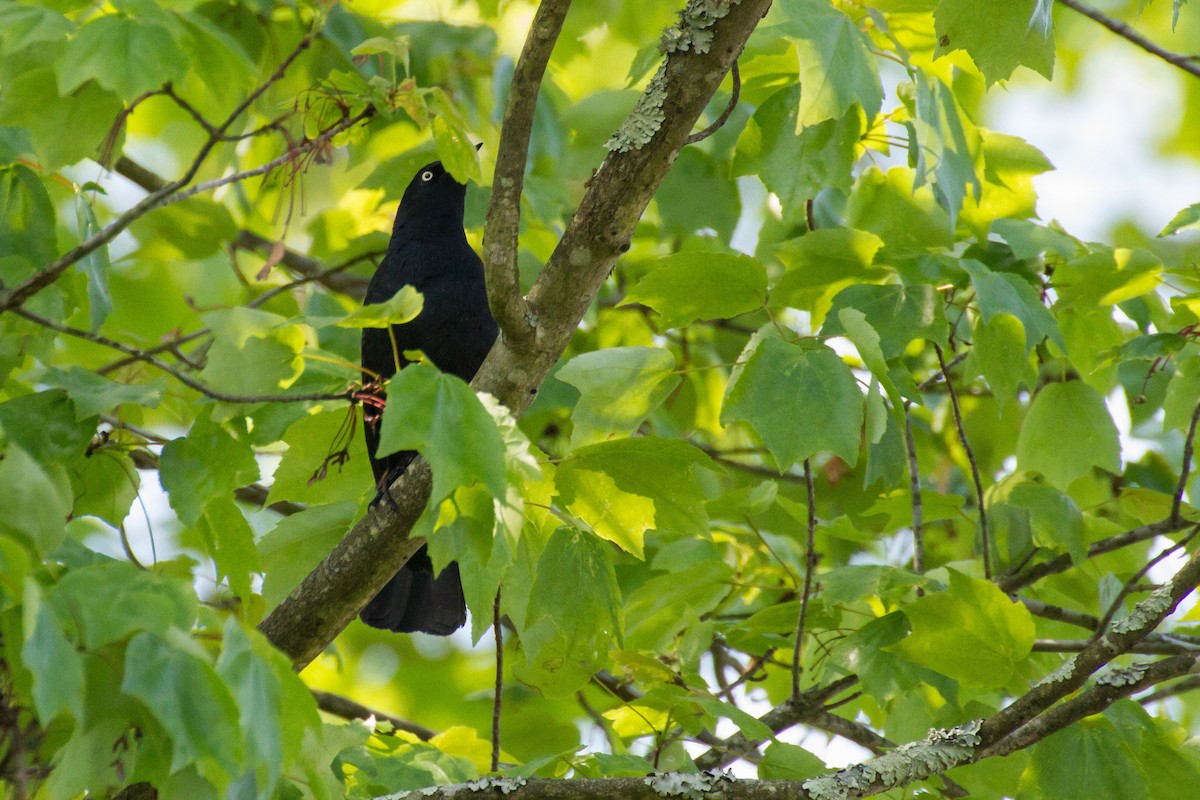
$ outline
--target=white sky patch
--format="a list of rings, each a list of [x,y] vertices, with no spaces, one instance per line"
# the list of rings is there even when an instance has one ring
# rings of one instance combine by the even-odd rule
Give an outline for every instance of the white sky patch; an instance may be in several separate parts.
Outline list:
[[[1114,223],[1130,218],[1150,232],[1157,232],[1181,209],[1200,200],[1200,165],[1182,156],[1163,155],[1159,151],[1165,135],[1177,129],[1182,107],[1179,71],[1127,46],[1096,47],[1076,70],[1077,84],[1066,91],[1064,71],[1059,69],[1053,83],[1020,70],[1010,91],[993,90],[985,105],[984,122],[990,129],[1022,137],[1042,151],[1057,168],[1034,179],[1039,215],[1045,220],[1058,219],[1069,233],[1086,240],[1104,241]]]

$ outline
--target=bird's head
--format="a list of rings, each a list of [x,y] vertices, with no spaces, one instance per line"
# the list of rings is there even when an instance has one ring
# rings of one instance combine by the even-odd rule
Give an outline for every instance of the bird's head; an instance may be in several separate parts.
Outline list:
[[[400,207],[401,213],[415,216],[440,215],[457,210],[460,222],[465,198],[466,186],[456,181],[444,168],[440,161],[434,161],[420,168],[407,186],[403,194]]]

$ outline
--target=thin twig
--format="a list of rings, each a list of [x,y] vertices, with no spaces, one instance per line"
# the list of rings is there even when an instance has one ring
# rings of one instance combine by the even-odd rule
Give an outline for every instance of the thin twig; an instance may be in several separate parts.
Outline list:
[[[812,476],[810,459],[804,459],[804,475],[806,487],[808,508],[807,521],[804,586],[802,592],[793,651],[793,660],[791,676],[792,684],[792,698],[797,701],[801,698],[800,677],[802,670],[801,661],[808,606],[812,588],[812,581],[816,563],[815,540],[816,517],[815,512],[815,491]]]
[[[518,264],[520,203],[536,104],[546,68],[572,0],[543,0],[538,6],[522,51],[514,68],[501,131],[491,197],[485,223],[483,251],[486,265],[486,282],[490,307],[505,338],[519,346],[532,341],[534,330],[528,307],[521,293]]]
[[[192,181],[206,159],[218,142],[219,138],[252,103],[283,77],[290,66],[300,54],[311,46],[315,32],[308,32],[297,44],[272,75],[243,101],[202,145],[183,176],[151,193],[108,225],[22,282],[11,290],[0,295],[0,312],[18,307],[30,297],[53,283],[67,269],[91,253],[107,244],[139,218],[168,201],[173,194]]]
[[[1182,641],[1174,641],[1160,637],[1152,639],[1148,638],[1144,641],[1133,645],[1125,652],[1140,654],[1157,654],[1174,655],[1184,653],[1191,653],[1200,654],[1200,645]],[[1036,639],[1032,647],[1033,652],[1064,653],[1075,653],[1082,652],[1093,640],[1061,639]]]
[[[1125,23],[1107,16],[1098,10],[1078,0],[1058,0],[1058,2],[1097,22],[1116,34],[1148,52],[1196,77],[1200,77],[1200,67],[1192,56],[1175,53],[1165,49],[1143,36]]]
[[[684,142],[688,145],[695,144],[711,136],[724,126],[737,106],[740,100],[741,82],[738,63],[735,59],[731,66],[732,87],[730,100],[725,108],[714,122],[699,132],[690,134]]]
[[[1182,522],[1181,510],[1184,496],[1190,475],[1191,465],[1194,449],[1194,445],[1198,422],[1200,422],[1200,403],[1198,403],[1192,414],[1184,444],[1181,465],[1180,477],[1173,494],[1172,508],[1169,520],[1175,523]]]
[[[913,555],[912,559],[913,571],[918,574],[924,574],[923,503],[920,487],[920,475],[911,422],[911,402],[904,402],[905,441],[910,481],[910,489],[912,508]],[[923,589],[917,586],[917,596],[923,595]]]
[[[113,349],[152,366],[164,372],[190,388],[210,398],[228,403],[251,404],[278,402],[303,402],[329,400],[351,400],[353,395],[352,391],[336,393],[307,393],[292,395],[233,395],[209,387],[156,358],[134,348],[101,335],[74,328],[45,318],[16,306],[13,312],[43,327]]]
[[[343,696],[317,689],[309,689],[321,710],[344,719],[366,719],[373,718],[388,722],[394,729],[413,734],[423,741],[427,741],[438,735],[437,731],[369,707]]]
[[[960,441],[963,447],[968,460],[975,491],[978,509],[985,579],[991,580],[992,576],[989,530],[981,479],[977,463],[966,433],[957,394],[950,376],[941,346],[934,342],[934,347],[947,388]]]
[[[1169,519],[1135,528],[1095,542],[1089,546],[1087,556],[1091,558],[1163,535],[1177,532],[1191,524],[1185,522],[1173,523]],[[997,579],[997,584],[1003,591],[1011,593],[1032,584],[1044,577],[1065,571],[1073,565],[1070,554],[1064,553],[1052,559],[1037,564],[1024,571],[1003,575]]]
[[[500,725],[502,705],[503,675],[503,640],[501,620],[501,590],[498,586],[493,605],[493,625],[495,645],[495,676],[491,735],[492,739],[491,764],[491,771],[496,773],[499,769],[501,747],[500,732]]]
[[[233,183],[266,174],[287,163],[295,161],[297,157],[305,154],[324,145],[337,135],[373,117],[376,113],[374,106],[369,106],[358,114],[344,119],[324,131],[316,137],[300,144],[274,159],[257,167],[227,175],[196,185],[184,191],[180,191],[158,203],[159,207],[181,202],[199,194]]]

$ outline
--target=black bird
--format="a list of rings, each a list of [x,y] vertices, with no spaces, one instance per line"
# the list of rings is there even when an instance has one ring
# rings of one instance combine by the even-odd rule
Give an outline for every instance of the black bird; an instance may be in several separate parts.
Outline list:
[[[471,381],[497,337],[498,329],[488,306],[482,261],[469,245],[463,227],[466,188],[445,171],[437,160],[421,168],[404,191],[387,252],[369,284],[364,301],[368,304],[386,301],[407,284],[423,294],[423,310],[414,320],[391,327],[395,348],[386,328],[363,329],[360,357],[366,381],[389,378],[408,364],[403,351],[419,350],[442,371]],[[360,618],[370,626],[398,632],[423,632],[447,636],[465,623],[466,609],[457,562],[449,564],[435,579],[426,547],[422,547],[363,610]],[[381,417],[377,406],[365,405],[364,428],[366,443],[380,498],[391,500],[387,489],[417,455],[406,450],[377,458]]]

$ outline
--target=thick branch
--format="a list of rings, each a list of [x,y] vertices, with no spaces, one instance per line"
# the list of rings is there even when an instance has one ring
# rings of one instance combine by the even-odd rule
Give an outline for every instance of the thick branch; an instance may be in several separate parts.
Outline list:
[[[536,103],[544,73],[570,6],[570,0],[543,0],[537,10],[523,49],[514,70],[506,106],[484,235],[484,253],[489,303],[503,335],[515,346],[526,346],[533,338],[534,328],[520,290],[518,263],[518,245],[520,202]]]
[[[645,94],[639,108],[653,104],[659,123],[642,144],[613,150],[597,170],[578,209],[527,299],[537,326],[530,346],[518,348],[501,336],[474,380],[475,389],[493,394],[517,416],[525,410],[562,352],[619,255],[627,250],[635,225],[676,157],[690,131],[767,9],[771,0],[743,0],[738,5],[718,5],[704,27],[704,52],[678,45],[668,56],[659,82]],[[344,537],[332,553],[260,625],[260,630],[300,668],[312,660],[398,570],[420,543],[407,539],[413,525],[423,509],[431,486],[429,467],[419,458],[391,488],[398,508],[381,503]],[[704,12],[689,5],[693,17]]]
[[[977,760],[996,755],[1007,755],[1017,750],[1025,748],[1086,717],[1102,712],[1116,701],[1157,684],[1196,672],[1200,665],[1200,657],[1191,654],[1174,656],[1149,664],[1140,664],[1116,671],[1098,681],[1096,686],[1065,702],[978,754]]]

